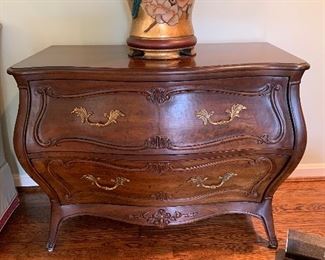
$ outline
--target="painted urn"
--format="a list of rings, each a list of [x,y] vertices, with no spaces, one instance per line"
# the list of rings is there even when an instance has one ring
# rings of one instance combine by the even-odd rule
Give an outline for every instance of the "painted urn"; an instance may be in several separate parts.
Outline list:
[[[192,24],[192,13],[194,2],[196,0],[127,0],[132,14],[132,22],[130,35],[127,41],[130,50],[129,54],[131,57],[147,59],[176,59],[185,56],[191,56],[195,55],[194,47],[196,43],[196,39]]]

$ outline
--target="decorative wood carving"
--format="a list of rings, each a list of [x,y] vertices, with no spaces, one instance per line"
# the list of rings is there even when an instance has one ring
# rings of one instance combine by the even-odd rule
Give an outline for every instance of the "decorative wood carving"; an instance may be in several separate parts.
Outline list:
[[[146,95],[147,100],[155,104],[161,104],[165,103],[165,102],[170,100],[170,95],[166,89],[161,88],[158,88],[149,90],[146,92],[147,96]]]
[[[172,162],[168,161],[164,162],[151,162],[147,163],[146,168],[150,171],[161,175],[162,174],[167,173],[174,170],[172,166]]]
[[[153,213],[149,211],[150,212],[142,212],[138,214],[135,214],[129,215],[129,219],[133,220],[134,219],[143,219],[150,225],[154,225],[158,226],[162,228],[174,222],[176,222],[181,218],[192,218],[199,214],[196,212],[182,213],[178,211],[173,212],[173,213],[169,212],[164,209],[159,209],[158,211]]]
[[[165,192],[161,191],[162,192],[156,192],[158,193],[151,194],[150,199],[158,200],[162,201],[166,201],[172,199],[172,196],[169,194]]]
[[[282,87],[281,85],[272,83],[270,85],[271,90],[270,95],[271,103],[273,111],[278,121],[279,127],[278,126],[279,131],[277,135],[275,137],[271,137],[270,134],[263,134],[263,135],[259,137],[258,143],[261,144],[265,143],[268,144],[275,144],[279,142],[284,138],[286,129],[285,128],[285,120],[279,108],[277,99],[276,94],[276,92],[280,91]]]
[[[155,137],[151,137],[145,141],[145,145],[144,146],[149,149],[169,149],[173,146],[171,141],[169,138],[160,136],[153,136]]]

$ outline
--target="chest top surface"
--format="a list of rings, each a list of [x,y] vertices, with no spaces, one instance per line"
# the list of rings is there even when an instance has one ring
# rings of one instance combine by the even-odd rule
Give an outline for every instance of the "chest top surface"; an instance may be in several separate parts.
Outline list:
[[[131,69],[139,69],[147,71],[156,70],[165,70],[169,71],[181,70],[216,69],[237,69],[248,68],[304,70],[309,68],[308,63],[268,43],[258,42],[260,43],[234,43],[212,44],[200,44],[196,46],[197,55],[192,58],[186,58],[177,60],[161,61],[131,59],[127,56],[128,51],[126,46],[122,45],[88,45],[52,46],[32,56],[13,66],[9,69],[9,73],[42,69],[51,70],[63,69],[67,70],[72,69],[100,70]]]

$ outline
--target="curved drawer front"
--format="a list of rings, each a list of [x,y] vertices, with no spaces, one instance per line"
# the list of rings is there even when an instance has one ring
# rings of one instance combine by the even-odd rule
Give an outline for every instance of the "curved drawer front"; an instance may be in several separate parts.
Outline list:
[[[220,150],[243,149],[252,149],[275,148],[279,147],[284,148],[292,148],[293,142],[293,135],[288,108],[286,106],[286,80],[281,80],[258,83],[251,79],[241,83],[234,79],[223,86],[215,87],[206,85],[201,88],[197,87],[194,89],[189,88],[179,91],[172,92],[173,96],[161,112],[161,132],[163,136],[167,136],[171,143],[170,147],[172,150],[193,151],[203,149],[206,151]]]
[[[158,128],[157,119],[159,115],[155,106],[149,102],[138,93],[133,91],[124,91],[119,84],[115,84],[116,90],[107,87],[108,82],[84,81],[55,81],[35,82],[32,86],[32,101],[30,125],[31,125],[27,140],[32,141],[27,148],[31,151],[37,151],[41,148],[47,150],[73,151],[94,149],[94,147],[100,150],[115,149],[122,151],[143,150],[144,146],[143,142],[144,136],[151,136],[152,132],[158,132]],[[73,88],[68,88],[70,84]]]
[[[32,93],[28,136],[28,150],[34,152],[42,150],[53,151],[71,151],[88,150],[101,152],[128,153],[195,153],[209,151],[239,149],[292,148],[293,140],[291,121],[286,103],[287,92],[287,78],[263,77],[253,78],[236,78],[202,81],[198,82],[142,83],[122,83],[99,81],[73,81],[63,80],[35,82],[31,85]]]
[[[33,159],[32,163],[36,169],[51,185],[58,195],[62,204],[79,203],[107,203],[125,205],[147,205],[151,206],[160,205],[183,205],[209,203],[227,201],[260,201],[266,187],[288,159],[286,155],[278,156],[251,155],[243,157],[233,156],[223,157],[180,159],[149,161],[136,160],[131,158],[125,159],[112,159],[106,158],[94,160],[86,159],[70,159],[66,158],[54,159]]]

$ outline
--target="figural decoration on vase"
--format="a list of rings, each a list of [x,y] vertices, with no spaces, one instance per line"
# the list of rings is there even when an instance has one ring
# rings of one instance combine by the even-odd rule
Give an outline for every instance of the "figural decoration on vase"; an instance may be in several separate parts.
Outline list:
[[[130,51],[129,55],[136,58],[151,59],[176,59],[185,56],[195,56],[194,46],[196,45],[196,39],[192,24],[192,13],[194,2],[196,0],[128,0],[132,15],[132,22],[130,36],[127,41]]]

